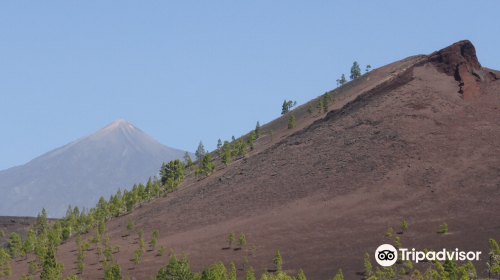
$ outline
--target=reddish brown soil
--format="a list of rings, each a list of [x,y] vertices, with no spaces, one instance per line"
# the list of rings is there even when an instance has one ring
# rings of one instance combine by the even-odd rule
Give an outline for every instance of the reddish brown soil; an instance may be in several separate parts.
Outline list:
[[[201,271],[205,265],[220,261],[228,265],[231,260],[241,269],[243,256],[247,255],[259,278],[265,268],[272,268],[273,253],[279,248],[284,261],[284,271],[295,274],[301,267],[309,279],[331,279],[340,267],[346,279],[362,279],[364,252],[372,254],[381,243],[393,243],[394,237],[385,237],[388,226],[398,231],[402,218],[408,221],[409,229],[400,236],[403,247],[440,250],[444,248],[483,251],[483,260],[473,263],[483,276],[489,238],[500,240],[499,204],[500,184],[500,87],[499,72],[481,67],[476,58],[474,47],[467,41],[462,41],[437,53],[411,57],[374,70],[337,89],[339,99],[328,114],[307,114],[307,103],[288,113],[296,116],[297,128],[286,130],[289,115],[285,115],[262,127],[266,131],[272,129],[276,132],[272,140],[266,135],[256,141],[256,150],[225,168],[221,166],[210,177],[200,180],[188,179],[177,192],[137,209],[131,214],[107,222],[112,245],[122,244],[121,252],[115,254],[125,276],[147,279],[168,261],[169,254],[158,258],[153,251],[146,252],[140,265],[135,267],[130,260],[138,246],[136,237],[122,238],[128,219],[132,218],[137,227],[144,229],[147,243],[153,230],[158,229],[161,235],[158,243],[174,249],[176,253],[186,253],[195,271]],[[76,257],[74,238],[60,247],[57,258],[65,263],[66,274],[75,273]],[[104,277],[92,250],[87,257],[83,279],[98,279]],[[226,237],[231,230],[245,234],[247,243],[241,251],[227,250]],[[13,264],[14,279],[27,272],[27,261],[16,260]],[[460,95],[455,72],[457,64],[460,80],[472,85]],[[442,221],[449,224],[449,232],[443,235],[435,233]],[[256,245],[255,257],[249,257],[251,245]],[[484,79],[476,77],[472,70],[484,75]],[[244,272],[239,270],[237,278],[242,279]],[[417,267],[423,271],[428,264]],[[448,69],[440,63],[454,66]],[[316,106],[317,99],[310,102]]]
[[[30,217],[18,217],[4,216],[0,216],[0,230],[4,230],[5,238],[0,237],[0,247],[5,247],[8,241],[8,238],[12,232],[16,232],[16,233],[20,234],[23,239],[27,236],[28,231],[31,229],[31,225],[36,221],[36,218]]]

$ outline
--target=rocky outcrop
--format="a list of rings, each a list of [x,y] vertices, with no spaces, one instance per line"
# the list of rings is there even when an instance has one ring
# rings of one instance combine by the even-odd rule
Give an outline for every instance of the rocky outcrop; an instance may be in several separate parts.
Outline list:
[[[434,65],[438,71],[454,77],[457,82],[457,91],[462,94],[464,99],[472,99],[479,94],[479,88],[478,83],[487,80],[488,78],[477,58],[474,45],[469,40],[463,40],[433,53],[429,55],[428,61]]]

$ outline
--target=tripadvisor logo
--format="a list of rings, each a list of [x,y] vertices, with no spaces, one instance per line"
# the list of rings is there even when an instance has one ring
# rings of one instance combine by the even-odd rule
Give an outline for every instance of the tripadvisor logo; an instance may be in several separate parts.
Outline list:
[[[382,266],[387,267],[391,266],[396,263],[396,262],[398,258],[398,253],[395,247],[389,244],[384,244],[379,246],[375,252],[375,258],[378,264]]]
[[[473,252],[473,251],[466,252],[464,251],[459,251],[457,247],[454,251],[449,251],[445,249],[436,252],[432,251],[425,252],[423,251],[415,251],[415,249],[410,250],[405,248],[399,248],[399,252],[401,255],[401,260],[403,261],[410,260],[416,263],[426,260],[431,261],[435,260],[444,261],[447,259],[451,259],[463,261],[465,260],[474,261],[478,261],[481,253],[480,251]],[[375,252],[375,258],[378,264],[384,267],[392,266],[398,259],[398,250],[393,246],[389,244],[384,244],[379,246]]]

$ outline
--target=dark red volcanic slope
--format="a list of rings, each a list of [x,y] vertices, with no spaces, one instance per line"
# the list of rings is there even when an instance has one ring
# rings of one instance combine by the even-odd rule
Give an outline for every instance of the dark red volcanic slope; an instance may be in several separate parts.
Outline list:
[[[0,216],[0,230],[3,230],[6,238],[0,237],[0,246],[5,247],[8,242],[8,238],[13,231],[21,235],[22,239],[26,238],[27,234],[30,229],[32,224],[37,220],[32,217],[24,217],[4,216]]]
[[[107,225],[113,243],[124,246],[116,256],[126,276],[146,279],[167,262],[169,256],[156,257],[154,252],[146,252],[141,264],[135,268],[130,260],[138,246],[133,238],[126,240],[121,238],[130,217],[149,237],[154,229],[159,229],[161,236],[158,243],[174,249],[176,253],[185,252],[194,270],[199,271],[207,264],[222,260],[227,266],[233,260],[240,269],[243,257],[247,255],[259,278],[265,268],[272,268],[273,253],[279,248],[284,260],[284,271],[295,274],[301,267],[309,279],[331,279],[340,267],[346,279],[362,279],[357,273],[363,270],[363,257],[365,252],[372,254],[381,243],[393,243],[394,237],[385,237],[388,226],[398,229],[402,219],[408,220],[409,228],[400,238],[404,247],[423,249],[459,248],[463,250],[481,250],[487,256],[488,238],[500,239],[500,223],[498,219],[500,186],[500,72],[484,68],[478,62],[473,45],[468,41],[461,41],[436,53],[411,57],[374,70],[338,89],[338,100],[328,114],[306,114],[308,103],[289,113],[297,117],[297,129],[286,130],[288,114],[266,125],[262,129],[276,131],[273,140],[265,136],[256,141],[256,150],[225,168],[221,166],[208,178],[198,181],[189,179],[173,194],[137,209],[131,214],[110,221]],[[61,246],[57,257],[64,262],[68,273],[74,271],[76,258],[74,239]],[[242,251],[224,250],[226,237],[230,230],[246,234],[247,244]],[[103,276],[92,254],[87,258],[85,272],[80,276],[85,279],[97,279]],[[16,277],[28,270],[25,260],[13,264]],[[442,221],[449,224],[449,233],[442,235],[435,233]],[[484,274],[484,259],[474,263],[479,273]],[[248,256],[252,245],[256,246],[255,257]],[[459,81],[464,81],[464,92],[459,94]],[[242,280],[244,272],[238,270],[238,278]]]

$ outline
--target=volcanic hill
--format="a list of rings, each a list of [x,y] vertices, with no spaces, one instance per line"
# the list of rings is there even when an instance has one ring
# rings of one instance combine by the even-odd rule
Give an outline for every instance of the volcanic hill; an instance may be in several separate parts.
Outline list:
[[[255,150],[225,167],[213,153],[217,169],[209,177],[202,179],[188,178],[176,192],[136,209],[132,213],[112,220],[106,224],[112,243],[123,245],[122,250],[114,255],[122,267],[124,277],[149,278],[168,261],[169,255],[158,257],[154,251],[147,251],[138,267],[130,261],[137,246],[136,236],[122,239],[129,218],[133,220],[137,228],[143,228],[146,242],[156,228],[160,233],[158,243],[188,256],[192,270],[201,271],[204,266],[221,260],[227,267],[232,260],[240,270],[245,255],[259,278],[265,268],[273,268],[272,260],[277,249],[281,251],[284,271],[295,275],[301,267],[308,279],[331,279],[340,267],[346,279],[362,279],[364,252],[370,253],[374,267],[373,253],[380,244],[393,243],[396,235],[405,248],[452,249],[483,251],[483,260],[474,264],[481,276],[487,258],[488,238],[500,239],[499,205],[500,187],[500,72],[480,66],[472,42],[461,41],[432,54],[413,56],[373,70],[336,89],[336,100],[327,114],[307,113],[309,103],[315,107],[320,97],[312,100],[262,127],[264,131],[275,130],[272,138],[267,134],[256,140]],[[66,274],[74,273],[76,258],[75,242],[73,238],[60,247],[57,258],[65,263]],[[245,234],[247,243],[242,250],[227,250],[226,237],[231,230]],[[87,257],[85,272],[78,276],[84,279],[96,279],[104,277],[93,257]],[[27,260],[13,263],[14,275],[18,277],[27,271]],[[447,234],[435,233],[443,221],[450,226]],[[404,218],[410,227],[402,234],[396,234]],[[288,118],[295,115],[296,128],[287,129]],[[396,230],[392,237],[384,236],[389,226]],[[238,270],[238,279],[243,279],[244,271]],[[425,271],[427,263],[415,267]],[[91,232],[83,236],[83,241],[92,236]],[[255,257],[249,255],[253,244]]]

